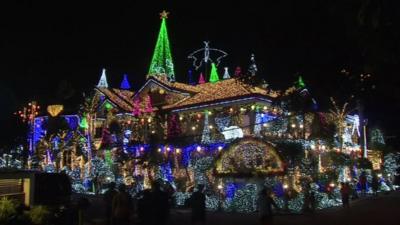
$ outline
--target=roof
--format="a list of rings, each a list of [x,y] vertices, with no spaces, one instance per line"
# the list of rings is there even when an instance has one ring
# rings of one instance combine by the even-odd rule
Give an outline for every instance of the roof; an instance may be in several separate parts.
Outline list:
[[[197,105],[207,104],[211,102],[215,102],[233,99],[243,98],[251,96],[255,96],[269,98],[275,98],[279,95],[275,92],[265,89],[257,87],[251,87],[240,81],[236,79],[232,78],[213,83],[208,83],[200,84],[193,86],[176,82],[171,84],[171,86],[177,88],[184,89],[193,93],[192,95],[187,97],[180,101],[170,105],[164,107],[164,109],[182,108]]]
[[[134,94],[135,93],[127,90],[115,89],[114,87],[113,89],[102,87],[97,87],[96,89],[106,96],[111,102],[119,107],[124,110],[129,111],[133,111],[133,107],[132,103],[131,98]]]
[[[152,76],[148,80],[142,88],[136,93],[126,90],[112,88],[98,87],[96,89],[106,96],[112,103],[124,110],[129,112],[133,110],[133,99],[135,94],[139,94],[149,83],[154,83],[163,87],[171,91],[175,92],[184,96],[183,99],[168,105],[164,105],[162,108],[166,110],[173,110],[197,107],[198,106],[205,107],[210,104],[228,104],[233,101],[241,102],[246,101],[269,101],[279,96],[278,92],[270,90],[266,88],[254,87],[244,83],[239,80],[234,78],[222,80],[215,83],[208,83],[193,85],[189,85],[184,83],[174,82],[168,82],[167,80]]]

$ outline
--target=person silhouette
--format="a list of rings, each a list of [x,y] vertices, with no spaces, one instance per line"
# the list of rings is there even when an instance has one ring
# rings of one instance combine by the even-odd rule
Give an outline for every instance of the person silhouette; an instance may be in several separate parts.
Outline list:
[[[167,224],[169,217],[169,206],[170,208],[169,202],[168,193],[167,193],[161,189],[161,183],[157,181],[153,183],[152,197],[153,215],[157,215],[154,219],[154,225],[163,225]]]
[[[273,205],[276,209],[280,209],[279,208],[271,196],[271,191],[266,189],[267,188],[263,188],[260,193],[259,195],[258,202],[259,218],[260,222],[261,225],[272,225],[273,223],[273,218],[272,207]]]
[[[115,225],[125,225],[129,224],[129,219],[131,214],[132,204],[131,198],[129,194],[126,191],[126,186],[123,184],[121,184],[118,189],[120,191],[114,196],[112,204],[112,216],[113,214],[112,223]]]
[[[106,210],[106,214],[107,224],[110,225],[112,224],[112,204],[114,196],[118,193],[115,188],[116,186],[115,182],[111,182],[110,184],[109,182],[109,187],[107,191],[104,194],[103,198],[105,205]]]
[[[206,203],[205,205],[206,198],[203,192],[204,190],[204,186],[202,185],[198,185],[197,189],[198,190],[194,192],[190,198],[190,205],[192,210],[191,221],[192,219],[192,224],[205,224],[206,218],[206,211],[205,213]]]

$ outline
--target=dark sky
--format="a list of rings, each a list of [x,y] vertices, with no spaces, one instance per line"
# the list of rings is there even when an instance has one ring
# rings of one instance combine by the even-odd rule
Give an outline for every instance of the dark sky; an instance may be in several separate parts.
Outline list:
[[[30,100],[38,100],[39,104],[62,103],[67,105],[67,111],[73,111],[80,103],[82,92],[89,92],[98,81],[101,69],[105,66],[110,84],[118,87],[123,73],[127,73],[131,83],[136,89],[142,85],[147,71],[159,28],[160,22],[158,13],[164,9],[171,12],[167,24],[178,81],[187,81],[187,71],[192,63],[186,59],[190,52],[203,46],[202,40],[210,40],[210,46],[225,50],[229,54],[220,67],[229,65],[231,72],[237,66],[247,69],[251,52],[255,54],[260,75],[276,89],[291,86],[298,73],[302,75],[310,90],[323,107],[331,95],[344,99],[352,92],[339,72],[344,68],[353,74],[372,73],[371,84],[376,84],[376,89],[364,96],[366,104],[366,115],[370,120],[371,126],[380,126],[388,136],[396,136],[400,125],[398,117],[400,96],[398,74],[400,55],[400,28],[398,6],[395,0],[381,1],[377,0],[315,1],[282,0],[278,1],[228,1],[224,4],[219,1],[158,1],[113,1],[88,3],[69,1],[13,1],[0,3],[0,98],[1,102],[0,117],[1,130],[0,143],[8,143],[23,131],[11,114]]]

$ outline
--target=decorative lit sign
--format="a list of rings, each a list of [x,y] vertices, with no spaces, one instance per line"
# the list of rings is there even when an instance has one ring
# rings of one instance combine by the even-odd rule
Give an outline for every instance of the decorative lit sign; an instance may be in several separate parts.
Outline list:
[[[63,109],[65,107],[62,105],[49,105],[47,108],[47,112],[53,117],[55,117],[59,115]]]
[[[243,138],[243,133],[242,129],[237,126],[231,126],[229,127],[225,127],[221,133],[223,134],[225,139],[227,140],[230,139]]]

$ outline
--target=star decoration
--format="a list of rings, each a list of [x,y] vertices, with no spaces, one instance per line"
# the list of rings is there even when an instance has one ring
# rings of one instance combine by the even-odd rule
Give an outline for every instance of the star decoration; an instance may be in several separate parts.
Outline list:
[[[164,10],[160,13],[160,19],[168,18],[168,15],[170,13]]]

